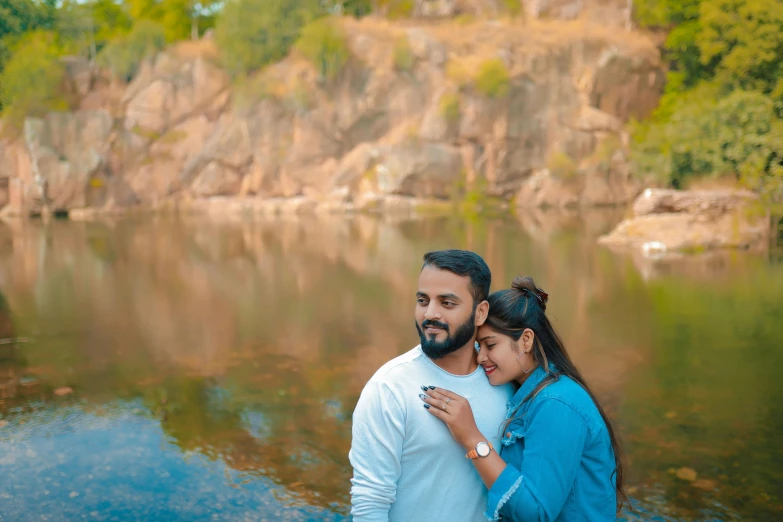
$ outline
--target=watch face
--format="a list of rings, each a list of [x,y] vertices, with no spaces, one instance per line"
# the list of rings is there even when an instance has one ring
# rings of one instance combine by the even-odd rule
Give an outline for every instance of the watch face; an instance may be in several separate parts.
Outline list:
[[[481,442],[477,444],[476,449],[477,453],[480,457],[484,457],[488,456],[490,452],[490,449],[489,445],[485,442]]]

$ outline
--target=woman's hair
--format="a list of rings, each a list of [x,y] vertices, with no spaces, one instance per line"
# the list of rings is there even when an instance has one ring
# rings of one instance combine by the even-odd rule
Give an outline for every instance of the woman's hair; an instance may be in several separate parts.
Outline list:
[[[623,505],[628,499],[624,492],[622,454],[611,424],[600,404],[571,360],[562,341],[553,328],[545,313],[548,295],[536,285],[531,277],[516,277],[513,281],[510,289],[497,291],[488,296],[489,314],[485,323],[495,331],[518,341],[525,329],[531,329],[535,336],[534,346],[531,352],[535,362],[545,370],[547,374],[540,384],[525,397],[510,419],[514,418],[522,405],[535,396],[546,386],[558,380],[561,375],[568,376],[585,390],[594,402],[608,430],[615,460],[617,511],[619,512]]]

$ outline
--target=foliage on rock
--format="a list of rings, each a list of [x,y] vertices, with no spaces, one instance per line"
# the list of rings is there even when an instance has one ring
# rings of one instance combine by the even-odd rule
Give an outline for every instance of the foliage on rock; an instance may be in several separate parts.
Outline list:
[[[215,29],[215,39],[220,51],[223,64],[227,71],[235,76],[250,73],[284,57],[299,38],[302,30],[307,24],[324,13],[318,0],[230,0],[225,6]]]
[[[297,50],[309,60],[317,70],[321,81],[328,81],[337,77],[349,59],[350,53],[346,36],[338,21],[333,18],[329,17],[316,20],[304,27],[300,37],[295,46]]]
[[[124,81],[130,81],[136,74],[143,60],[152,56],[164,48],[166,43],[165,30],[163,26],[155,22],[147,20],[140,20],[127,35],[122,36],[109,43],[99,56],[99,62],[110,70],[115,77]]]
[[[59,59],[59,49],[55,41],[55,35],[49,32],[38,31],[30,34],[20,42],[0,75],[0,102],[4,108],[4,116],[13,128],[20,129],[26,116],[39,116],[51,111],[66,110],[70,107],[62,92],[61,85],[63,78],[64,68]]]

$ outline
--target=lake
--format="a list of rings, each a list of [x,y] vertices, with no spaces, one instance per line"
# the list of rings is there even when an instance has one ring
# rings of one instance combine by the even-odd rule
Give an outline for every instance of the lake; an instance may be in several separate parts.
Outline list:
[[[418,344],[413,318],[417,274],[425,251],[450,247],[471,249],[484,256],[493,272],[493,290],[507,287],[515,275],[532,275],[550,296],[548,314],[621,433],[628,467],[628,489],[635,509],[622,514],[625,520],[783,520],[783,313],[783,248],[774,246],[766,253],[728,252],[675,259],[652,259],[609,251],[595,242],[622,218],[622,211],[594,211],[584,214],[530,212],[516,218],[475,220],[430,217],[418,219],[367,216],[275,219],[142,217],[85,222],[0,222],[0,339],[0,443],[0,520],[348,520],[351,415],[362,386],[381,364]]]

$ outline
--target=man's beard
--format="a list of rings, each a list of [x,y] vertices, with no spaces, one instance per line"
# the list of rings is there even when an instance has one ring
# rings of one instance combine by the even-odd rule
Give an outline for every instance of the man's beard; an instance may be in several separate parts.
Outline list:
[[[420,337],[422,350],[429,359],[439,359],[459,349],[475,338],[476,331],[475,320],[475,314],[471,313],[469,319],[457,328],[454,336],[451,336],[448,325],[434,321],[424,320],[421,326],[416,321],[416,327]],[[447,336],[445,340],[441,341],[437,341],[433,339],[428,339],[424,331],[429,326],[434,326],[443,329]]]

